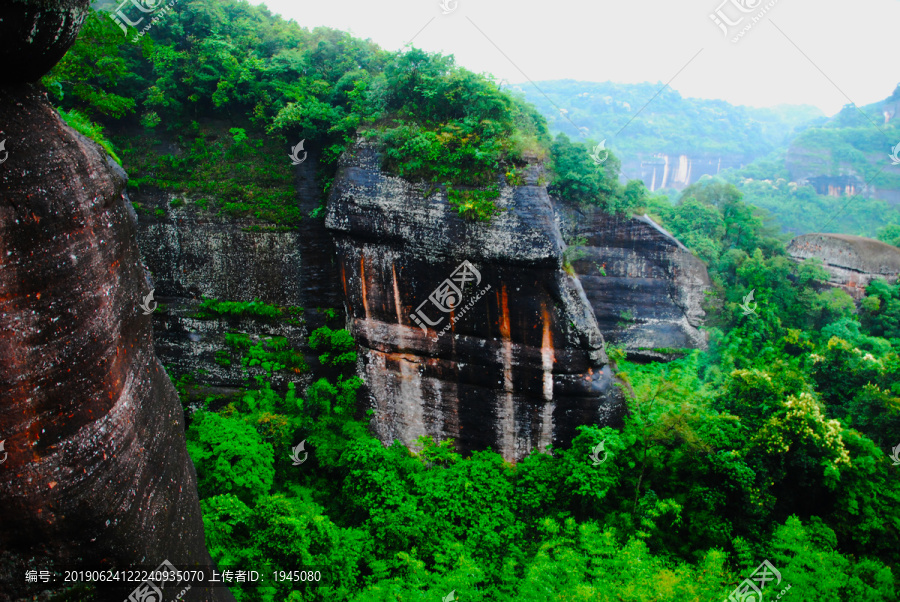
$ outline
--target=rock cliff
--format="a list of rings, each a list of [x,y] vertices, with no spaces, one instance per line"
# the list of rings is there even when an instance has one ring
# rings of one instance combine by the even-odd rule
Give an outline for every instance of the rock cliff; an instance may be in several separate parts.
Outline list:
[[[138,241],[158,298],[164,305],[154,316],[156,351],[161,361],[177,376],[191,374],[206,392],[227,393],[245,384],[245,372],[241,364],[225,365],[216,361],[216,353],[226,348],[225,335],[229,332],[245,332],[255,337],[282,336],[293,348],[307,351],[306,340],[311,331],[326,321],[319,308],[343,308],[343,301],[338,284],[334,245],[321,219],[305,218],[300,230],[290,231],[265,230],[272,225],[250,218],[224,217],[190,202],[173,208],[171,193],[147,189],[131,193],[131,198],[144,209],[138,217]],[[226,317],[198,320],[196,311],[202,297],[231,301],[250,301],[257,299],[273,305],[303,308],[302,316],[292,321]],[[308,160],[296,168],[295,187],[299,206],[305,214],[322,204],[322,192],[315,182],[317,155],[311,150]],[[282,389],[288,380],[276,373],[272,384]],[[307,375],[294,379],[301,389],[311,376]],[[315,354],[310,353],[308,360],[313,364]]]
[[[865,288],[873,279],[882,278],[895,283],[900,272],[900,249],[877,240],[857,236],[825,233],[802,235],[794,238],[787,247],[788,254],[797,262],[810,258],[822,259],[824,268],[830,273],[829,285],[841,287],[857,300],[865,296]]]
[[[0,40],[4,53],[19,53],[26,39],[46,42],[11,60],[0,81],[0,139],[7,141],[0,172],[0,440],[5,446],[0,464],[0,583],[0,600],[12,600],[62,588],[59,578],[51,584],[25,582],[25,570],[48,570],[146,567],[152,570],[166,560],[178,567],[213,566],[205,546],[193,466],[186,452],[182,410],[175,390],[154,354],[150,319],[138,306],[151,288],[136,245],[136,216],[123,193],[126,175],[101,148],[66,126],[40,90],[31,84],[13,85],[13,81],[38,78],[66,50],[56,45],[63,38],[71,44],[87,2],[16,2],[3,8],[3,26],[27,23],[30,28]],[[234,600],[227,589],[194,587],[183,600]],[[126,597],[134,585],[116,592],[117,600]],[[33,20],[18,18],[23,11]]]
[[[646,216],[630,218],[610,215],[598,210],[577,210],[557,202],[568,239],[585,243],[569,254],[573,270],[584,289],[605,340],[609,343],[625,347],[630,359],[647,360],[666,360],[675,357],[675,350],[705,348],[707,338],[699,330],[704,313],[701,307],[705,291],[711,285],[705,264],[668,233]]]
[[[383,174],[376,150],[362,143],[344,155],[330,197],[326,226],[334,233],[350,328],[361,347],[360,364],[376,414],[373,424],[383,442],[398,439],[411,447],[421,435],[456,439],[462,452],[490,446],[512,461],[549,444],[567,445],[581,423],[617,424],[625,409],[604,349],[604,324],[621,338],[628,338],[614,322],[625,307],[638,314],[630,340],[651,347],[702,345],[696,325],[705,270],[682,246],[646,220],[618,220],[596,213],[586,220],[558,207],[538,182],[538,167],[532,165],[526,186],[502,186],[498,204],[504,211],[487,223],[466,221],[448,204],[445,193]],[[592,287],[587,291],[579,274],[563,269],[565,244],[561,228],[591,234],[588,253],[610,266],[610,286],[595,282],[588,261],[579,262]],[[660,284],[645,292],[637,291],[647,283]],[[631,297],[613,298],[629,290]],[[678,288],[690,281],[690,290]],[[664,308],[651,309],[655,301]]]

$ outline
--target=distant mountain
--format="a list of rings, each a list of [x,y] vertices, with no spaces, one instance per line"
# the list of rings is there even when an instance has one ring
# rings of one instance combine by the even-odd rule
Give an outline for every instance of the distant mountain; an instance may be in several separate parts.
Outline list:
[[[899,84],[893,94],[884,100],[864,106],[847,105],[835,116],[797,128],[783,149],[742,169],[726,172],[723,176],[737,185],[747,202],[766,209],[776,216],[786,231],[799,234],[823,231],[874,237],[888,224],[900,224],[900,160],[892,160],[900,151],[900,88]]]
[[[825,115],[817,107],[786,105],[769,108],[738,106],[719,100],[684,98],[676,91],[660,83],[624,84],[556,80],[522,84],[512,86],[545,115],[553,133],[564,133],[573,139],[606,140],[606,144],[622,161],[622,170],[625,177],[642,179],[651,190],[671,187],[680,189],[705,175],[716,175],[726,168],[740,168],[786,144],[797,130],[813,122],[825,122]]]

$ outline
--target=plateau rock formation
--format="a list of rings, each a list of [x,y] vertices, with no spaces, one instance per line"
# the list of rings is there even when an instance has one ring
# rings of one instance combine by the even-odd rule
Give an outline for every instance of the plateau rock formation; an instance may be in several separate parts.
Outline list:
[[[123,193],[126,175],[101,148],[66,126],[38,88],[30,84],[14,84],[28,65],[26,80],[38,77],[66,50],[55,47],[59,40],[73,41],[84,2],[15,1],[2,7],[3,26],[28,24],[32,28],[1,40],[8,58],[0,84],[0,139],[7,141],[0,166],[0,440],[5,446],[0,464],[0,583],[0,600],[14,600],[65,587],[59,574],[52,583],[26,583],[25,570],[158,568],[165,560],[180,568],[213,566],[205,546],[193,466],[186,452],[182,411],[176,392],[154,354],[150,318],[138,307],[150,289],[136,243],[136,216]],[[226,588],[193,587],[183,600],[234,600]],[[20,20],[20,7],[43,12],[37,21]],[[44,43],[19,56],[23,37]],[[134,589],[134,584],[105,593],[122,600]]]
[[[577,217],[559,214],[545,187],[537,184],[539,167],[531,166],[526,186],[512,187],[502,184],[498,205],[504,211],[486,224],[462,219],[440,191],[427,196],[424,187],[382,173],[376,151],[363,142],[344,155],[330,196],[327,223],[335,238],[350,328],[361,347],[360,364],[376,414],[373,425],[383,442],[398,439],[411,447],[422,434],[440,440],[453,437],[463,452],[490,446],[512,462],[537,449],[568,444],[579,424],[617,424],[625,408],[604,349],[604,334],[598,318],[610,323],[609,311],[631,306],[642,316],[645,339],[634,332],[634,340],[647,342],[648,347],[702,344],[695,327],[705,268],[670,237],[645,221],[604,219],[599,213],[575,229],[591,233],[591,252],[610,266],[612,289],[591,282],[591,291],[563,267],[564,240],[561,226],[571,229]],[[672,289],[690,281],[692,289],[674,294],[663,285],[641,295],[638,287],[668,278]],[[648,312],[655,298],[665,307],[657,316]],[[633,293],[617,302],[613,297],[626,291]]]
[[[900,249],[880,241],[858,236],[824,233],[802,235],[794,238],[787,247],[788,254],[797,262],[810,258],[822,259],[824,268],[830,273],[829,285],[841,287],[857,300],[865,296],[865,288],[874,279],[881,278],[894,283],[900,273]]]
[[[369,405],[378,411],[373,423],[382,441],[400,440],[411,446],[420,435],[457,439],[462,451],[492,447],[513,460],[550,443],[567,444],[579,423],[616,423],[624,409],[604,354],[603,340],[624,346],[632,359],[671,360],[677,349],[705,347],[705,337],[698,331],[703,293],[709,282],[703,263],[648,218],[612,217],[598,210],[579,209],[549,197],[533,166],[528,186],[504,187],[499,203],[507,210],[486,224],[463,220],[440,193],[425,199],[425,188],[382,173],[375,149],[362,144],[345,154],[334,182],[326,223],[305,219],[299,232],[261,232],[251,220],[223,219],[190,203],[173,209],[171,194],[144,189],[131,196],[145,208],[139,215],[139,242],[164,309],[153,314],[157,354],[175,375],[194,373],[199,384],[219,394],[242,384],[242,368],[221,366],[214,361],[228,331],[284,336],[315,365],[315,355],[305,346],[305,336],[324,321],[316,307],[345,308],[348,324],[361,348],[361,372],[367,381]],[[303,326],[292,326],[249,319],[198,320],[193,315],[200,296],[305,307]],[[297,169],[297,202],[305,213],[321,204],[321,192],[312,184],[317,164],[313,155]],[[431,294],[449,281],[461,289],[444,309],[430,302]],[[466,260],[474,270],[462,287],[452,276]],[[584,245],[567,250],[564,240],[584,239]],[[305,375],[289,377],[300,387],[308,383]]]

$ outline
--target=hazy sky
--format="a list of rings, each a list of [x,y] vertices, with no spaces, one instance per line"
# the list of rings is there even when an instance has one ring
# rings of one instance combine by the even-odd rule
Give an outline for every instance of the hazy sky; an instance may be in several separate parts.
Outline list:
[[[686,97],[720,98],[737,105],[768,106],[782,103],[813,104],[831,115],[851,101],[861,106],[887,97],[900,81],[900,69],[890,67],[900,59],[900,0],[686,0],[553,0],[549,1],[445,0],[453,11],[443,15],[440,0],[336,0],[332,1],[250,0],[310,28],[324,25],[347,31],[358,37],[369,38],[387,50],[397,50],[414,38],[413,44],[421,49],[453,54],[460,65],[477,72],[487,72],[513,83],[557,79],[635,83],[646,81],[668,83]],[[728,38],[709,16],[719,9],[721,17],[740,24],[729,28]],[[736,42],[730,41],[762,11],[764,15]]]

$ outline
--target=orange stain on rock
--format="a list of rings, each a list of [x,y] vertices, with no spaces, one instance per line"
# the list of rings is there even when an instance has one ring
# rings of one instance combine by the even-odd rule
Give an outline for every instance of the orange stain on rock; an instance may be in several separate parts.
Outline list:
[[[367,286],[365,270],[365,263],[364,256],[360,255],[360,268],[361,290],[362,300],[364,311],[365,319],[368,320],[369,318],[369,313],[367,303]]]
[[[504,283],[498,293],[498,305],[500,310],[499,325],[501,337],[508,340],[511,336],[510,319],[508,304],[508,295],[506,286]]]

